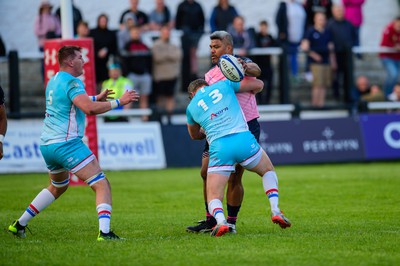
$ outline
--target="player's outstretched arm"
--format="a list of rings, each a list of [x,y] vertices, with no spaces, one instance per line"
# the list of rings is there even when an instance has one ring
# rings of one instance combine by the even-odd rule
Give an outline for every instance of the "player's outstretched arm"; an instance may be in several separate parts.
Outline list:
[[[244,78],[240,83],[240,87],[238,92],[248,92],[250,91],[254,93],[258,93],[262,91],[264,86],[264,82],[261,80],[254,78]]]
[[[87,94],[82,94],[75,97],[73,101],[74,105],[80,109],[87,115],[95,115],[99,114],[104,113],[110,110],[130,103],[138,100],[140,96],[136,91],[132,90],[133,91],[126,91],[119,99],[108,102],[91,101]]]

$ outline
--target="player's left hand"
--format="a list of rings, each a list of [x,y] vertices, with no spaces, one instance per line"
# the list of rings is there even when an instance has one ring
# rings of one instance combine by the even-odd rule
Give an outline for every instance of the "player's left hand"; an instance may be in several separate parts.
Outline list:
[[[115,93],[114,91],[109,89],[106,89],[101,92],[101,93],[96,96],[97,97],[97,101],[106,101],[110,99],[114,99],[114,97],[112,95],[116,94]]]
[[[248,67],[246,62],[240,58],[237,58],[237,59],[242,66],[244,71],[244,73],[246,73],[247,67]]]

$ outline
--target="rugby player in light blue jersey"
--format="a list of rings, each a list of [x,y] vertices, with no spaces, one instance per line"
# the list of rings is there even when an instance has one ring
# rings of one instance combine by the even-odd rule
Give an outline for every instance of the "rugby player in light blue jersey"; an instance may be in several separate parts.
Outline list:
[[[211,236],[221,236],[230,231],[226,221],[222,204],[225,188],[230,175],[235,169],[235,165],[238,163],[247,169],[260,175],[262,178],[264,190],[269,199],[273,218],[282,220],[272,222],[282,225],[286,225],[282,228],[290,227],[291,223],[283,214],[278,206],[278,179],[271,161],[266,153],[260,146],[249,130],[244,116],[237,99],[234,93],[244,91],[249,88],[240,88],[240,83],[227,80],[220,81],[209,86],[205,80],[198,79],[190,83],[188,89],[189,97],[191,100],[186,110],[188,131],[192,139],[202,139],[206,138],[210,145],[210,158],[208,167],[207,182],[207,199],[209,211],[217,221],[217,225],[213,229]]]
[[[81,80],[77,78],[82,75],[84,62],[80,47],[74,46],[64,46],[58,52],[59,71],[48,83],[46,89],[46,111],[41,139],[40,149],[48,168],[51,181],[50,185],[38,194],[19,219],[9,226],[9,231],[18,237],[26,237],[25,230],[27,223],[67,190],[69,183],[69,172],[73,173],[81,180],[87,183],[96,193],[96,207],[99,223],[99,232],[97,241],[119,239],[119,237],[110,230],[110,220],[112,208],[111,190],[110,185],[95,156],[83,142],[85,126],[85,115],[94,115],[103,113],[118,107],[138,100],[139,96],[134,90],[127,91],[118,99],[107,102],[113,93],[109,90],[105,90],[96,96],[88,96]]]

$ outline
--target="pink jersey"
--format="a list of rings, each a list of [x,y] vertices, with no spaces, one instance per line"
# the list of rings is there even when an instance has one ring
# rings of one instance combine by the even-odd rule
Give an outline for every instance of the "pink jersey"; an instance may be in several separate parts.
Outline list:
[[[247,122],[257,118],[259,118],[259,114],[256,101],[255,94],[251,92],[244,92],[240,93],[237,93],[236,96],[238,100],[244,114]],[[208,84],[213,84],[221,80],[225,80],[226,78],[222,73],[219,68],[218,66],[215,66],[209,70],[205,75],[205,79]],[[255,79],[255,77],[251,77],[245,76],[245,79]]]

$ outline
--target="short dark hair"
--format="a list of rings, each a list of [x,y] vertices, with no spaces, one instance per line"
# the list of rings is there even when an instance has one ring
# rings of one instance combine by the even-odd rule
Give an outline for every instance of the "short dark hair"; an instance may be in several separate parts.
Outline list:
[[[60,66],[62,66],[65,60],[72,58],[70,57],[75,57],[75,51],[81,52],[81,47],[75,46],[63,46],[58,52],[58,61]]]
[[[210,40],[219,40],[226,45],[229,45],[233,47],[233,39],[231,34],[225,31],[214,31],[210,36]]]
[[[197,79],[193,81],[189,84],[188,89],[188,93],[192,93],[196,91],[199,88],[204,86],[208,86],[209,84],[203,79]]]

